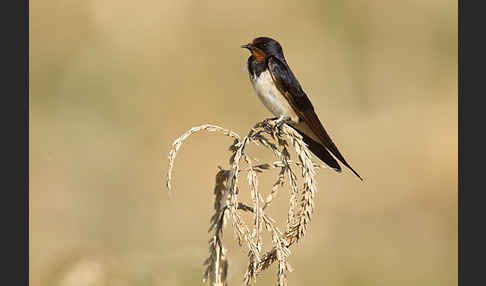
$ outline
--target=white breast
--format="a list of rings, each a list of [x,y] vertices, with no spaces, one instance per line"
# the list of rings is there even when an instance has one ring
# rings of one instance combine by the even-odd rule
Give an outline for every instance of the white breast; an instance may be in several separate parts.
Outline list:
[[[291,107],[288,102],[276,87],[274,83],[271,75],[268,70],[261,73],[257,78],[255,74],[251,74],[251,81],[255,91],[264,104],[270,111],[273,115],[278,116],[286,116],[290,117],[293,121],[297,121],[298,117]]]

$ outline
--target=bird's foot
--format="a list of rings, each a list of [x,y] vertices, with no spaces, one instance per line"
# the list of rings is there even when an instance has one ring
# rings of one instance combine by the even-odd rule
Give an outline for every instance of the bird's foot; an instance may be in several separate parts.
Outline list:
[[[272,118],[267,118],[263,120],[263,124],[264,126],[268,126],[269,124],[269,122],[278,120],[280,118],[278,117],[274,117]]]
[[[287,116],[280,116],[276,121],[276,125],[277,129],[279,129],[280,130],[283,125],[283,124],[287,123],[291,121],[291,118]]]

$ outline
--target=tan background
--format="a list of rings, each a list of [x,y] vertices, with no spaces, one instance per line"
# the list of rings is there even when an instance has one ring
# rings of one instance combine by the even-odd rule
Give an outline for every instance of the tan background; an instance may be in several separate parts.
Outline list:
[[[319,171],[316,207],[310,230],[303,242],[294,248],[290,261],[295,270],[288,278],[291,285],[457,285],[457,1],[396,1],[361,0],[327,1],[196,1],[47,0],[30,2],[30,285],[201,285],[202,262],[207,256],[207,227],[212,211],[212,189],[218,165],[227,167],[229,139],[214,135],[197,135],[186,142],[176,160],[174,179],[175,193],[169,197],[162,183],[167,169],[167,154],[172,141],[192,126],[207,123],[219,124],[243,135],[256,121],[270,116],[253,92],[245,68],[248,52],[238,47],[257,36],[266,35],[277,39],[283,45],[286,58],[334,140],[351,164],[366,179],[362,183],[347,170],[341,174],[328,170]],[[247,251],[236,247],[229,225],[225,236],[230,252],[230,285],[241,285]],[[258,285],[274,285],[275,267],[259,276]],[[278,212],[287,208],[283,191],[274,209]],[[255,157],[267,158],[259,149],[253,148]]]

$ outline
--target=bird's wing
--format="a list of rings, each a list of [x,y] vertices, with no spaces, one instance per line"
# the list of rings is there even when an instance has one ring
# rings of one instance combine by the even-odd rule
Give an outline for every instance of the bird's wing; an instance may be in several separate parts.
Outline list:
[[[289,102],[299,116],[299,118],[305,122],[316,136],[320,139],[321,143],[337,158],[357,176],[362,180],[358,173],[348,164],[328,134],[317,116],[309,99],[303,90],[287,64],[274,57],[270,57],[268,60],[268,67],[277,88]]]

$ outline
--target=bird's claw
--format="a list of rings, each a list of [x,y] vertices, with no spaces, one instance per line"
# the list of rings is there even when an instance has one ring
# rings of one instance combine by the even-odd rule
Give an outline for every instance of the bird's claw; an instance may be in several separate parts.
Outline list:
[[[264,126],[268,126],[270,121],[273,121],[278,120],[278,117],[275,117],[271,118],[267,118],[263,120],[263,124]]]
[[[276,121],[276,125],[277,129],[279,129],[280,130],[283,125],[284,124],[290,121],[290,117],[284,117],[283,116],[279,117]]]

